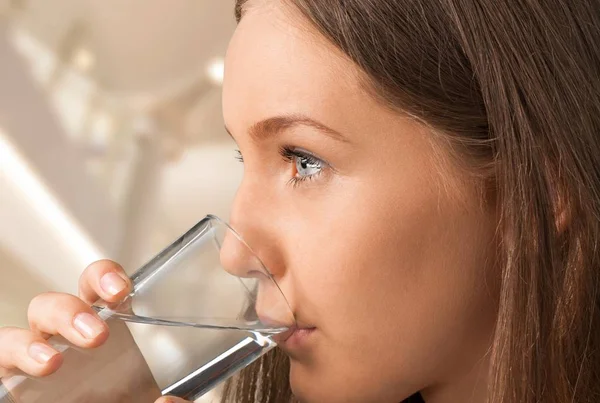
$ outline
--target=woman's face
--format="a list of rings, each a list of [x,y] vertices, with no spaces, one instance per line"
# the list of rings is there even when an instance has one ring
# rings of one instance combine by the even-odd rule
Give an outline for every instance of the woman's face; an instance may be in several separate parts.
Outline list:
[[[227,54],[223,96],[224,119],[244,158],[245,176],[237,194],[231,219],[232,225],[244,236],[276,278],[301,325],[315,330],[300,332],[281,346],[291,357],[291,386],[301,402],[397,402],[420,390],[430,398],[452,396],[470,388],[472,376],[489,347],[495,321],[497,287],[493,277],[496,217],[479,196],[478,184],[452,165],[427,127],[384,107],[364,90],[358,69],[291,9],[284,9],[278,2],[252,3],[234,34]]]

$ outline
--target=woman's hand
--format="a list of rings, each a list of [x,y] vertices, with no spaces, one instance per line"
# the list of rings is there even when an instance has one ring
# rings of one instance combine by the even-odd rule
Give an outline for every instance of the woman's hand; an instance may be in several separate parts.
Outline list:
[[[68,398],[60,401],[67,402],[104,402],[106,397],[100,398],[100,394],[110,393],[110,402],[128,401],[151,402],[160,396],[160,392],[145,362],[125,324],[116,321],[111,323],[111,328],[97,316],[91,305],[101,299],[109,303],[118,303],[130,292],[131,282],[121,266],[111,261],[103,260],[91,264],[80,277],[78,297],[72,295],[57,293],[42,293],[31,301],[28,311],[29,329],[0,328],[0,378],[20,372],[37,377],[44,377],[55,373],[63,363],[63,355],[54,349],[46,340],[53,335],[59,335],[75,346],[85,349],[103,346],[91,354],[83,354],[74,349],[69,349],[63,354],[67,357],[69,370],[60,371],[52,376],[52,390],[69,390]],[[33,382],[28,387],[46,387]],[[17,387],[13,394],[18,398],[20,393]],[[86,380],[82,386],[81,379]]]
[[[79,298],[72,295],[51,292],[38,295],[31,301],[28,311],[29,329],[9,328],[0,328],[0,377],[5,376],[16,369],[34,376],[46,376],[56,371],[62,364],[62,355],[45,341],[52,335],[61,335],[73,345],[84,348],[91,348],[100,346],[107,340],[109,332],[108,326],[102,321],[90,306],[100,298],[108,302],[117,302],[127,295],[131,287],[130,281],[121,266],[111,261],[103,260],[94,263],[87,267],[79,279]]]

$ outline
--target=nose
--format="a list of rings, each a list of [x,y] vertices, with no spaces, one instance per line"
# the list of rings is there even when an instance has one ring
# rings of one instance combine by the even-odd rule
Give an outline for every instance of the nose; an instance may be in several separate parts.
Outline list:
[[[279,279],[286,274],[286,268],[284,256],[284,242],[286,228],[280,217],[282,217],[282,204],[286,204],[279,200],[277,193],[273,187],[256,177],[256,173],[245,173],[243,181],[236,194],[232,208],[229,221],[231,225],[244,239],[274,277]]]
[[[262,263],[237,232],[232,228],[227,226],[216,234],[218,243],[220,247],[220,260],[221,264],[226,271],[231,274],[242,279],[251,278],[258,278],[269,277],[269,274]]]
[[[246,307],[243,317],[246,321],[258,321],[266,330],[293,326],[295,322],[293,314],[287,300],[273,277],[258,257],[233,228],[226,226],[217,243],[220,245],[220,261],[222,266],[226,271],[240,280],[245,289],[247,298]]]

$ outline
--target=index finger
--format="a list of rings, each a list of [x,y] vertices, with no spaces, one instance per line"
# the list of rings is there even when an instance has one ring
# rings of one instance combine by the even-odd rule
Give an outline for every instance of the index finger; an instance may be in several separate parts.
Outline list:
[[[100,260],[89,265],[82,274],[79,280],[79,298],[90,305],[101,299],[107,302],[114,303],[121,301],[131,290],[131,282],[124,270],[119,264],[110,260]]]

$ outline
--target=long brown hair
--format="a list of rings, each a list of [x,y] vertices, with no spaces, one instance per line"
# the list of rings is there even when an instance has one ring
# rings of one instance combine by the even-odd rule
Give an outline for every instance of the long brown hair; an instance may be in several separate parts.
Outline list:
[[[489,179],[499,212],[501,287],[496,330],[491,355],[489,401],[494,403],[575,402],[600,402],[600,271],[598,241],[600,234],[600,1],[588,0],[288,0],[293,6],[365,73],[365,89],[387,105],[415,117],[445,136],[447,143],[467,161],[472,171]],[[227,385],[224,400],[230,402],[289,402],[293,399],[288,382],[288,361],[276,350],[241,373]],[[236,18],[242,18],[245,0],[236,1]]]

